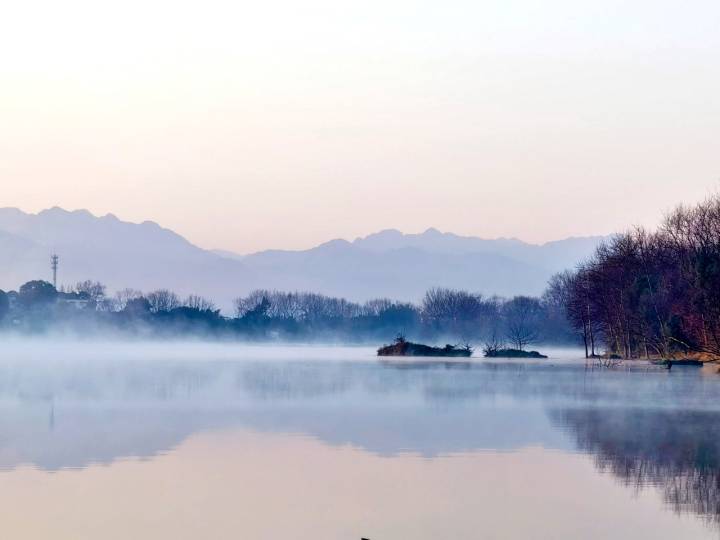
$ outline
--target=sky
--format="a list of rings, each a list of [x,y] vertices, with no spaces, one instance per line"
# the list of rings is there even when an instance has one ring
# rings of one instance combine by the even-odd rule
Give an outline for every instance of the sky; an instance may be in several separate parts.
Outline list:
[[[325,0],[244,2],[240,0],[130,0],[112,3],[95,0],[27,0],[5,4],[0,19],[0,204],[34,212],[53,206],[113,214],[130,221],[154,220],[204,247],[249,252],[267,248],[305,248],[338,236],[350,239],[389,227],[415,233],[429,227],[481,237],[516,237],[533,242],[615,231],[636,224],[652,226],[678,202],[695,202],[720,189],[720,7],[715,1],[578,0],[370,0],[351,2]]]

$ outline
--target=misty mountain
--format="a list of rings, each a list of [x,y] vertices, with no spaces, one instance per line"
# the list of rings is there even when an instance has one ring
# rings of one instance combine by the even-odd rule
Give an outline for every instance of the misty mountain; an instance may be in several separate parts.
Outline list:
[[[107,284],[111,291],[129,287],[145,290],[167,287],[183,295],[194,293],[212,298],[224,309],[230,308],[232,298],[259,287],[292,290],[310,290],[360,301],[381,296],[410,301],[418,300],[429,287],[440,286],[464,288],[490,295],[540,294],[553,272],[572,266],[592,253],[602,237],[571,238],[541,245],[529,244],[516,239],[488,240],[445,233],[430,229],[420,234],[404,234],[395,230],[387,230],[351,241],[333,240],[311,249],[298,251],[270,250],[243,256],[224,251],[211,251],[199,248],[174,232],[149,221],[138,224],[121,221],[111,214],[99,218],[84,210],[70,212],[56,207],[33,215],[13,208],[0,209],[0,289],[14,289],[29,279],[50,279],[49,257],[54,251],[60,255],[59,283],[71,284],[83,279],[95,279]]]
[[[242,262],[264,276],[269,288],[308,289],[359,299],[382,296],[405,300],[416,300],[431,286],[463,288],[491,295],[512,296],[518,294],[538,295],[542,293],[550,276],[554,273],[574,266],[591,254],[604,237],[571,238],[539,245],[529,244],[516,239],[489,240],[439,232],[434,228],[419,234],[404,234],[396,230],[387,230],[351,241],[334,240],[305,251],[270,250],[244,256],[215,252],[221,256]]]
[[[112,290],[130,287],[147,291],[163,287],[170,288],[183,295],[197,292],[217,299],[223,306],[229,305],[230,287],[235,283],[249,281],[249,273],[240,262],[223,258],[195,246],[179,235],[152,222],[147,221],[140,224],[124,222],[110,214],[103,217],[96,217],[84,210],[69,212],[56,207],[36,214],[26,214],[14,208],[0,209],[0,289],[13,289],[29,279],[51,279],[49,256],[55,252],[60,256],[59,284],[71,284],[84,279],[95,279],[103,282]]]
[[[452,255],[478,253],[501,255],[530,265],[544,267],[556,271],[572,267],[594,250],[602,237],[570,238],[541,245],[534,245],[512,238],[502,238],[490,240],[474,237],[466,237],[448,233],[443,233],[431,227],[422,234],[404,234],[399,231],[391,229],[357,239],[352,243],[359,248],[380,253],[403,248],[414,248],[429,252]]]

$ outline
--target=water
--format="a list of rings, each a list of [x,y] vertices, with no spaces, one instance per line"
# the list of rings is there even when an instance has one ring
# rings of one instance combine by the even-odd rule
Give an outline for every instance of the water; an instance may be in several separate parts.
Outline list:
[[[58,344],[39,346],[9,345],[0,361],[0,537],[18,539],[330,539],[621,538],[720,538],[720,378],[713,368],[587,370],[574,352],[553,351],[551,360],[531,362],[449,362],[377,361],[371,349],[330,347],[299,348],[184,345],[123,346]]]

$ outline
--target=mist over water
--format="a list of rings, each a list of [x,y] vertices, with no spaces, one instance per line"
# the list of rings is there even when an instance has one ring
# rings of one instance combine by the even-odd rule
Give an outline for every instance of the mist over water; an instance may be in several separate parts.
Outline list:
[[[538,362],[380,360],[366,347],[221,345],[196,342],[167,343],[29,342],[6,342],[0,368],[0,502],[11,513],[21,516],[33,511],[50,516],[60,538],[135,537],[149,534],[142,523],[153,522],[153,538],[191,538],[196,529],[177,527],[185,519],[204,517],[211,532],[246,530],[250,538],[340,538],[434,538],[446,526],[459,538],[523,536],[536,520],[544,519],[547,538],[595,537],[714,538],[718,536],[720,449],[720,379],[707,368],[662,370],[643,364],[612,370],[587,369],[575,350],[553,350],[548,360]],[[62,519],[32,501],[31,490],[40,484],[50,493],[63,489]],[[42,530],[11,520],[0,524],[4,538],[43,538]],[[511,517],[529,495],[539,502],[518,520]],[[582,526],[598,514],[607,522],[600,528],[585,531]],[[226,505],[228,497],[243,503],[241,514]],[[596,493],[586,501],[577,501],[577,493]],[[165,510],[186,508],[183,518]],[[576,500],[572,512],[562,508],[570,499]]]

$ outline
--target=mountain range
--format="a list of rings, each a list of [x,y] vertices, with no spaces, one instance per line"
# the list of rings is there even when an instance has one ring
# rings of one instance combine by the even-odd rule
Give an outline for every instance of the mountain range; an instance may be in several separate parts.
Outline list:
[[[14,208],[0,208],[0,289],[14,289],[30,279],[51,279],[49,256],[54,252],[60,256],[59,284],[71,284],[84,279],[100,280],[112,291],[130,287],[146,291],[158,288],[171,288],[181,295],[198,294],[209,297],[228,312],[233,299],[256,288],[274,288],[286,290],[309,290],[359,301],[379,297],[418,301],[427,289],[434,286],[456,287],[491,295],[540,294],[553,273],[573,266],[591,254],[603,238],[599,236],[572,238],[536,245],[513,239],[485,239],[444,233],[432,228],[418,234],[404,234],[396,230],[386,230],[350,241],[336,239],[306,250],[271,250],[245,255],[225,251],[201,249],[176,233],[148,220],[139,224],[122,221],[111,214],[98,217],[85,210],[67,211],[56,207],[33,214]]]

